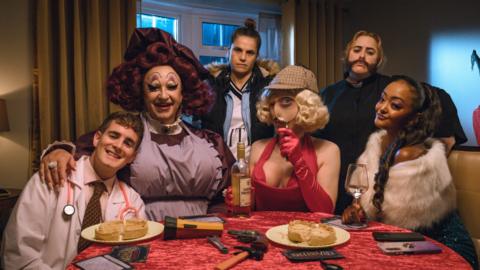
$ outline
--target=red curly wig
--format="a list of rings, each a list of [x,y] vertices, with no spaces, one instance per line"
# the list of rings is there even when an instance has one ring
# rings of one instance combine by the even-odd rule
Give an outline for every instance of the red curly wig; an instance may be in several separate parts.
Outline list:
[[[124,62],[115,68],[107,80],[107,94],[111,102],[120,106],[127,111],[135,111],[139,112],[144,111],[143,82],[145,74],[153,67],[163,65],[169,65],[178,73],[182,81],[183,89],[182,113],[196,116],[206,114],[211,108],[215,98],[215,94],[206,80],[209,75],[208,71],[204,68],[188,47],[176,42],[170,34],[157,28],[137,28],[130,38],[129,44],[124,56]]]

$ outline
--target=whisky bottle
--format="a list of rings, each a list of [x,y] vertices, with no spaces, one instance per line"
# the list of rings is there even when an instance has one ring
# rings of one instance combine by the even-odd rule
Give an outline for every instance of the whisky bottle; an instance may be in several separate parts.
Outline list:
[[[239,142],[237,146],[237,160],[232,166],[231,173],[232,189],[233,201],[232,216],[249,216],[251,209],[251,180],[249,176],[249,168],[248,164],[245,159],[245,145],[243,142]]]

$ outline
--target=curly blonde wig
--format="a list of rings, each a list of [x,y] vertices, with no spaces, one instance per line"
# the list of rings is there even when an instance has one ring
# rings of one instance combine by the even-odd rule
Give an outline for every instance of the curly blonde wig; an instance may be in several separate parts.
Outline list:
[[[322,101],[319,95],[309,90],[305,89],[306,90],[266,90],[262,95],[256,105],[258,119],[265,124],[272,125],[274,120],[270,109],[272,105],[272,101],[277,97],[286,96],[294,96],[296,102],[299,107],[299,111],[295,119],[295,124],[298,126],[303,128],[305,132],[312,132],[318,129],[324,128],[329,119],[329,113],[327,108]]]

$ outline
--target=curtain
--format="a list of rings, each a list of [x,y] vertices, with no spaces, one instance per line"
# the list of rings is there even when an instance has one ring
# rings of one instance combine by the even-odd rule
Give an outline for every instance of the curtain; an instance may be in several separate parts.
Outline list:
[[[134,31],[136,20],[136,1],[126,0],[44,0],[35,2],[35,17],[36,21],[35,36],[35,58],[32,128],[31,158],[33,171],[38,168],[38,158],[41,151],[50,143],[56,140],[74,140],[80,135],[95,129],[109,113],[119,109],[107,101],[105,82],[108,75],[115,66],[120,64],[130,35]]]
[[[322,88],[339,80],[343,79],[341,58],[343,53],[343,27],[342,23],[343,17],[343,10],[341,1],[329,0],[287,0],[282,3],[282,32],[283,38],[282,65],[300,64],[312,70],[317,76],[319,87]]]
[[[281,35],[280,30],[281,16],[276,14],[259,13],[258,26],[258,30],[261,37],[262,44],[260,50],[259,54],[261,58],[267,59],[271,59],[277,62],[280,62],[281,56]]]

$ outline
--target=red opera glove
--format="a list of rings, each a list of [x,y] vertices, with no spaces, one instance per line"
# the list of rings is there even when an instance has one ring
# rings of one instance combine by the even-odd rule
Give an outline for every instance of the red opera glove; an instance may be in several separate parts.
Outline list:
[[[279,128],[277,131],[280,137],[279,143],[281,155],[288,158],[288,160],[292,162],[292,164],[296,164],[294,163],[302,156],[301,149],[300,139],[298,137],[291,129],[285,128]]]
[[[303,155],[301,147],[300,139],[291,129],[285,128],[279,128],[277,131],[280,136],[279,144],[281,155],[287,157],[292,164],[302,195],[307,206],[311,212],[321,212],[332,213],[334,208],[333,202],[328,194],[318,182],[316,178],[316,172],[312,172],[303,158]]]

